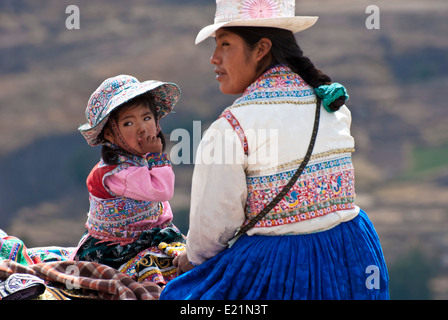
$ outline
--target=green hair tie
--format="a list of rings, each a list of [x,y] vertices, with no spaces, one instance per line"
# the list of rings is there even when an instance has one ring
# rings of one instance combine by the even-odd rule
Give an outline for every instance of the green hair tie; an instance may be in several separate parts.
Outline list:
[[[333,83],[329,85],[322,85],[316,88],[315,87],[315,92],[318,97],[322,99],[322,103],[325,109],[329,112],[335,112],[335,110],[333,110],[329,107],[331,103],[332,103],[337,99],[341,97],[344,97],[346,101],[349,97],[346,90],[344,86],[338,83]]]

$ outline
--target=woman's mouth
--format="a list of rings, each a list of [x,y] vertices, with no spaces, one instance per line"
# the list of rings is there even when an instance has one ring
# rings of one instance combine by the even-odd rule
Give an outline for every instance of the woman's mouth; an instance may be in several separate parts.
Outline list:
[[[217,69],[214,70],[214,71],[216,74],[216,78],[219,82],[220,79],[223,79],[221,78],[227,74],[222,71]]]

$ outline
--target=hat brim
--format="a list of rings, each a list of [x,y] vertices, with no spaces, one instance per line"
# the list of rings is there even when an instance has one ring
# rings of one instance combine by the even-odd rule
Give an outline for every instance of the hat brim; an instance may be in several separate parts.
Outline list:
[[[159,111],[159,119],[171,112],[174,106],[180,98],[180,89],[176,84],[167,82],[162,82],[155,80],[150,80],[139,83],[137,88],[134,87],[123,90],[123,92],[110,100],[104,112],[103,118],[97,125],[92,126],[88,123],[81,125],[78,129],[85,138],[90,146],[94,146],[103,143],[97,138],[103,129],[109,117],[111,112],[121,105],[142,94],[149,92],[153,95],[156,107]]]
[[[309,28],[315,24],[318,19],[318,16],[293,16],[295,17],[271,18],[256,19],[244,20],[234,20],[226,22],[217,23],[207,26],[200,30],[195,40],[195,44],[198,44],[203,41],[209,37],[214,37],[217,30],[223,27],[240,26],[263,27],[271,27],[289,30],[295,33],[305,30]]]

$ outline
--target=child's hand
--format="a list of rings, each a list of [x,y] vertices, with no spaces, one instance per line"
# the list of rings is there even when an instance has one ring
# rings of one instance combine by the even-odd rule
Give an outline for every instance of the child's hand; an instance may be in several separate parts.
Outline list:
[[[180,275],[194,268],[194,265],[189,262],[188,257],[186,253],[186,251],[182,251],[179,255],[174,258],[173,262],[173,266],[177,267],[177,275]]]
[[[161,139],[155,136],[148,136],[146,139],[144,138],[139,139],[139,144],[144,154],[149,153],[161,153],[163,148],[162,144]]]

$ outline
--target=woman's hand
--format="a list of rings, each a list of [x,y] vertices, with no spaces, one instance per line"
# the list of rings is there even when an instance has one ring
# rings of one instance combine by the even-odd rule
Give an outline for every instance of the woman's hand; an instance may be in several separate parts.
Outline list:
[[[148,136],[147,138],[143,138],[139,139],[139,145],[143,152],[143,154],[150,153],[161,153],[163,149],[163,145],[162,144],[161,139],[155,136]]]
[[[177,275],[180,275],[194,268],[194,265],[190,263],[186,251],[184,251],[174,258],[173,263],[174,266],[177,267]]]

